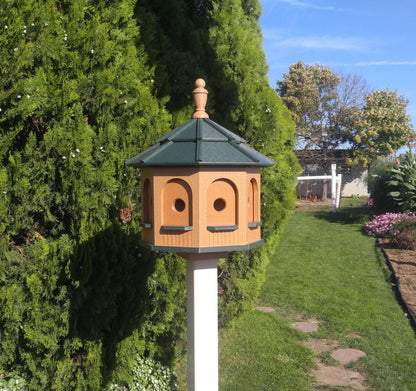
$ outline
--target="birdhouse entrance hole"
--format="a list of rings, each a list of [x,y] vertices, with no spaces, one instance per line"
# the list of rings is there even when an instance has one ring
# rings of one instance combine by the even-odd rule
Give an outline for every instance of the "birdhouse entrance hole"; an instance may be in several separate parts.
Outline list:
[[[183,212],[185,210],[186,206],[185,201],[179,198],[175,201],[174,205],[174,209],[179,212]]]
[[[220,212],[224,210],[226,206],[226,203],[224,199],[223,198],[219,198],[214,201],[214,209],[218,212]]]

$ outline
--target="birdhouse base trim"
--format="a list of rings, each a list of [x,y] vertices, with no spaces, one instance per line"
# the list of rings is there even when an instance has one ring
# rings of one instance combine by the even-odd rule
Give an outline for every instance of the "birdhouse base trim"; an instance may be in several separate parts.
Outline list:
[[[154,245],[150,243],[143,241],[139,243],[152,251],[164,251],[180,253],[191,253],[198,254],[220,252],[243,251],[250,250],[263,244],[265,240],[261,239],[261,240],[251,243],[244,245],[227,246],[207,247],[184,247],[162,246]]]
[[[162,228],[160,229],[167,231],[180,231],[185,232],[193,230],[193,226],[171,226],[165,225],[160,227]]]
[[[217,232],[230,231],[234,231],[238,229],[238,225],[227,225],[225,226],[207,226],[207,230],[211,232]]]
[[[248,226],[248,228],[253,229],[257,228],[258,227],[262,226],[262,223],[260,222],[252,222],[254,223],[249,223]]]
[[[140,223],[140,226],[144,228],[152,228],[152,224],[150,223],[142,222],[144,223]]]

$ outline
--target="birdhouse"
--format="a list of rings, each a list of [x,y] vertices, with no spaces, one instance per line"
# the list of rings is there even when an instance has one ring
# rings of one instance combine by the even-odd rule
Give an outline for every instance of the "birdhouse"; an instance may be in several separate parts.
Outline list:
[[[202,254],[207,253],[248,250],[262,244],[261,233],[260,202],[260,167],[272,166],[275,162],[245,144],[245,140],[211,120],[205,110],[207,92],[203,79],[198,79],[193,93],[196,105],[196,109],[192,119],[157,140],[157,144],[128,160],[127,165],[141,169],[142,190],[142,242],[152,250]]]

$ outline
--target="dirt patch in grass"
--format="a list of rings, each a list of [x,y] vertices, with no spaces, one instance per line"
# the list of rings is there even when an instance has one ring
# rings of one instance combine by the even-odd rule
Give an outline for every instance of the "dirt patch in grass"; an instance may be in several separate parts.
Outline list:
[[[331,199],[328,199],[324,200],[318,200],[315,202],[313,202],[309,200],[297,200],[295,209],[297,210],[295,211],[303,211],[307,212],[311,211],[331,211]]]

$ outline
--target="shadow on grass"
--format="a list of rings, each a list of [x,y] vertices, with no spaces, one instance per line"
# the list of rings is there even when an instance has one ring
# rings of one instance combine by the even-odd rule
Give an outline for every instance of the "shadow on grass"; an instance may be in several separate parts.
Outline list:
[[[345,224],[363,224],[369,220],[371,216],[369,209],[365,207],[346,206],[341,208],[336,211],[336,213],[320,211],[314,213],[317,218],[323,219],[328,221],[332,223]]]

